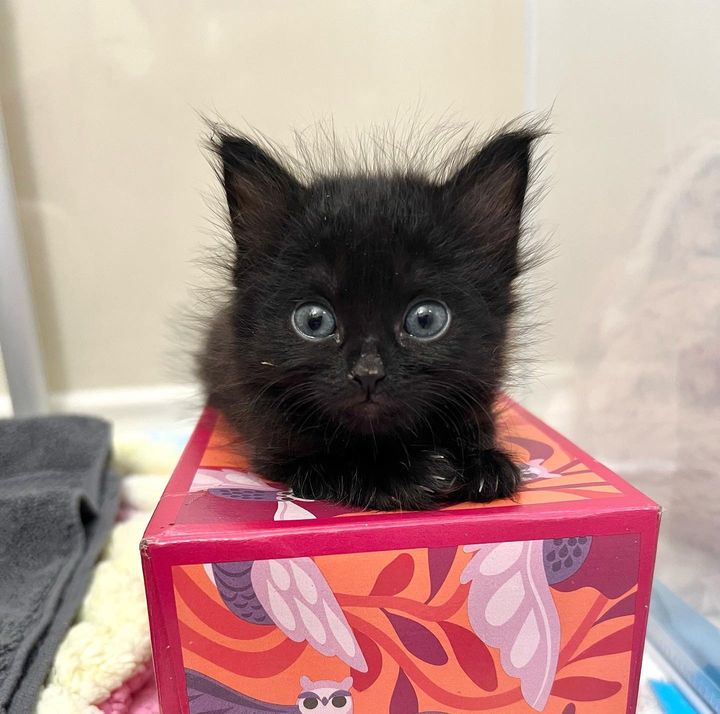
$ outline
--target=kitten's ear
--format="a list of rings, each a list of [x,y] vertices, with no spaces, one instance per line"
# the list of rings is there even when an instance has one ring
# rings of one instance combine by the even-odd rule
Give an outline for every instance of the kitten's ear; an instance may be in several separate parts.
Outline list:
[[[221,161],[222,179],[226,194],[233,234],[237,241],[242,242],[248,229],[261,230],[270,226],[287,213],[299,195],[300,187],[297,181],[281,164],[258,145],[245,137],[220,134],[214,141],[215,149]]]
[[[454,210],[458,210],[470,226],[477,226],[500,253],[516,262],[522,214],[530,172],[532,145],[542,134],[532,129],[521,129],[498,134],[464,164],[445,184],[443,188],[449,194]]]
[[[525,198],[529,177],[532,144],[540,137],[539,132],[528,129],[501,133],[493,138],[452,176],[446,185],[457,197],[465,202],[467,209],[478,208],[497,217],[512,220],[519,223]]]

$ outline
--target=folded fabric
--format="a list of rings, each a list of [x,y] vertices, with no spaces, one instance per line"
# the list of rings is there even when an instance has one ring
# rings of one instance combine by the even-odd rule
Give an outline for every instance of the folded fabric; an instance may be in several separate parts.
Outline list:
[[[127,681],[138,676],[150,660],[150,640],[138,545],[147,522],[147,516],[134,516],[115,527],[104,557],[97,567],[77,621],[68,632],[59,649],[46,686],[40,696],[36,714],[99,713],[98,706]]]
[[[58,651],[49,677],[39,699],[35,714],[158,714],[157,695],[151,674],[150,639],[139,551],[139,543],[148,520],[160,496],[187,436],[176,444],[165,435],[135,437],[127,436],[118,444],[117,436],[113,443],[114,468],[120,475],[121,500],[120,521],[115,524],[110,540],[94,572],[92,581],[77,619],[66,635]],[[162,474],[149,474],[150,467],[158,468]]]
[[[103,421],[88,417],[54,416],[17,420],[0,420],[0,606],[0,714],[28,714],[33,711],[39,691],[50,669],[57,649],[80,606],[89,582],[93,566],[103,547],[115,518],[118,496],[117,481],[108,467],[110,448],[110,426]]]

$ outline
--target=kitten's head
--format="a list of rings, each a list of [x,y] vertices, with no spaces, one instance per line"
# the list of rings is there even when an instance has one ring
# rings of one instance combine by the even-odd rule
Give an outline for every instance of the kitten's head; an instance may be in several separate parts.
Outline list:
[[[217,141],[236,251],[233,271],[234,295],[228,314],[235,348],[232,360],[210,388],[242,384],[242,395],[257,409],[273,409],[288,423],[309,428],[334,426],[330,433],[414,433],[431,414],[467,413],[469,408],[488,409],[501,381],[509,322],[515,306],[512,285],[522,266],[518,245],[535,130],[524,129],[500,133],[439,179],[409,170],[330,174],[301,178],[271,151],[243,136],[221,135]]]

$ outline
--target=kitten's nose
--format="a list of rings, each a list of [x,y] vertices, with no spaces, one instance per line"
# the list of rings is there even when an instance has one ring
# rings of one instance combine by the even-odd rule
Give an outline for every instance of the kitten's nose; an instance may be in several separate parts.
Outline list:
[[[350,375],[353,380],[359,383],[362,388],[366,393],[370,394],[375,391],[378,382],[382,380],[385,376],[385,371],[383,361],[374,344],[365,343],[358,359],[350,370]]]

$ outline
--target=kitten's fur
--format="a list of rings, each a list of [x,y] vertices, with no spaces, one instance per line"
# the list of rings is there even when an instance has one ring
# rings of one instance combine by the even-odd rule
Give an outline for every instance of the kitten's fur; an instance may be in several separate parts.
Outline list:
[[[462,164],[446,170],[442,178],[408,169],[342,171],[303,176],[276,152],[242,135],[220,132],[215,140],[236,249],[230,301],[214,320],[199,365],[210,403],[220,410],[240,435],[254,469],[270,479],[287,484],[297,496],[381,509],[425,509],[442,502],[483,501],[512,496],[520,485],[520,470],[497,445],[493,408],[505,373],[507,332],[517,303],[512,284],[522,268],[519,240],[533,144],[540,134],[533,126],[501,131],[476,151],[464,146]],[[419,342],[402,331],[404,314],[413,301],[424,297],[444,301],[453,316],[446,334],[433,342]],[[292,327],[291,316],[298,303],[319,298],[334,308],[340,337],[312,342],[301,338]],[[350,374],[364,351],[381,360],[385,375],[371,395]]]

